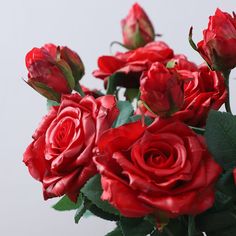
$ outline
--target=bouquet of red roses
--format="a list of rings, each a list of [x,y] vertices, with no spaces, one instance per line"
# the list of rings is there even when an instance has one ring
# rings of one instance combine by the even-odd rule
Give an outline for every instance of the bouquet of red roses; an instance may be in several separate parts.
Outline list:
[[[62,197],[54,207],[58,211],[76,210],[75,219],[76,224],[84,214],[91,214],[116,223],[116,228],[106,236],[201,236],[204,232],[209,236],[231,236],[236,234],[236,117],[232,115],[230,107],[229,84],[230,71],[236,66],[236,17],[217,9],[214,16],[210,17],[208,28],[203,31],[203,40],[196,44],[192,41],[192,27],[189,34],[189,42],[205,61],[202,65],[197,65],[182,54],[176,54],[164,41],[154,41],[157,35],[148,16],[138,4],[134,4],[126,18],[122,20],[123,43],[118,43],[127,51],[98,57],[98,69],[93,72],[93,76],[104,81],[104,91],[91,90],[81,85],[80,81],[84,74],[84,66],[78,54],[67,47],[47,44],[40,48],[33,48],[26,56],[26,65],[29,73],[27,83],[38,92],[48,99],[48,113],[43,119],[33,135],[33,141],[24,152],[24,161],[33,177],[42,183],[44,199]],[[224,104],[227,112],[216,111]]]

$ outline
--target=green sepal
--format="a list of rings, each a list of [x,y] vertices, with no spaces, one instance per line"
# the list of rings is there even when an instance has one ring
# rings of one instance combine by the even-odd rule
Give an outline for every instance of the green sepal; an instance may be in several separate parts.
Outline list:
[[[70,67],[67,63],[67,62],[63,60],[59,60],[55,62],[55,64],[62,72],[65,77],[68,84],[68,86],[72,91],[75,87],[75,79],[74,79],[72,71]]]

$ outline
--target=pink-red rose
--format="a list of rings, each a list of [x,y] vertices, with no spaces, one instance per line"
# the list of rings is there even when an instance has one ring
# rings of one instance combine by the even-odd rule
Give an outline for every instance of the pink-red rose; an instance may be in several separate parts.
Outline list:
[[[208,28],[203,31],[203,40],[198,43],[198,50],[201,55],[205,60],[213,69],[223,71],[227,70],[232,69],[236,66],[236,15],[231,16],[230,14],[223,12],[219,9],[217,9],[214,16],[211,16],[208,24]]]
[[[59,196],[66,194],[71,200],[76,201],[81,187],[85,184],[88,179],[97,173],[97,171],[92,159],[94,154],[94,149],[100,136],[106,129],[110,128],[117,115],[118,111],[116,107],[116,102],[113,96],[104,96],[96,99],[91,96],[81,97],[77,94],[63,96],[60,106],[52,107],[48,114],[43,119],[33,136],[34,141],[28,146],[24,154],[24,161],[28,168],[31,175],[36,179],[42,182],[44,198],[46,199]]]
[[[140,6],[138,3],[135,3],[130,10],[128,16],[124,19],[121,22],[123,38],[123,43],[126,47],[130,49],[134,49],[145,46],[148,43],[154,41],[155,35],[154,29],[152,24],[149,18],[145,12]]]
[[[140,91],[141,95],[140,98],[149,109],[154,113],[160,116],[168,116],[182,107],[184,100],[184,92],[183,87],[184,85],[184,81],[180,79],[176,71],[172,72],[171,70],[166,68],[163,64],[157,62],[152,64],[152,65],[148,72],[144,73],[141,78],[140,87]]]
[[[34,48],[29,52],[27,54],[25,58],[26,66],[28,70],[28,79],[27,83],[32,87],[38,92],[47,98],[53,100],[60,101],[61,94],[69,94],[75,88],[77,84],[79,79],[83,76],[84,72],[84,67],[82,62],[79,56],[74,52],[67,47],[63,47],[57,46],[53,44],[47,44],[40,48]]]
[[[173,57],[173,50],[168,47],[168,45],[163,42],[153,42],[148,44],[144,47],[124,53],[118,53],[114,56],[103,56],[99,57],[98,61],[98,65],[99,69],[94,71],[93,74],[95,77],[104,80],[105,85],[106,85],[110,76],[116,73],[119,73],[119,77],[116,82],[118,86],[129,88],[139,88],[140,82],[140,78],[143,72],[148,70],[152,64],[152,63],[157,62],[165,63]]]
[[[208,151],[204,142],[203,137],[198,136],[186,125],[172,119],[165,119],[157,118],[152,125],[146,128],[139,122],[131,123],[106,131],[99,140],[98,147],[101,154],[93,158],[101,175],[101,181],[103,190],[102,199],[107,200],[115,207],[126,217],[140,217],[152,214],[156,216],[164,214],[167,217],[176,217],[182,215],[195,215],[200,213],[211,207],[214,202],[214,186],[221,172],[221,168],[213,159]]]

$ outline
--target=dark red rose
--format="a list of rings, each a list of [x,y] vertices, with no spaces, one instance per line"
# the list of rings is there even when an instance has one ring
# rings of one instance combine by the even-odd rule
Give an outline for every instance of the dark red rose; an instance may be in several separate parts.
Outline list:
[[[184,82],[178,76],[177,72],[173,73],[171,70],[166,68],[163,64],[157,62],[152,64],[152,65],[148,72],[144,73],[141,78],[140,87],[140,91],[141,95],[140,98],[149,109],[154,113],[160,116],[168,116],[182,107],[184,100],[184,88],[183,90]]]
[[[82,77],[84,73],[84,69],[83,64],[79,56],[73,51],[66,47],[58,47],[53,44],[47,44],[40,48],[34,48],[29,52],[27,54],[25,60],[28,71],[28,79],[27,83],[32,87],[38,92],[47,98],[53,100],[59,101],[61,94],[69,94],[77,86],[78,80]]]
[[[157,62],[165,63],[173,57],[173,50],[168,47],[168,45],[163,42],[153,42],[148,44],[144,47],[124,53],[118,53],[114,56],[103,56],[98,59],[98,65],[99,69],[93,72],[93,75],[97,78],[104,80],[106,86],[108,80],[110,76],[116,73],[119,74],[119,78],[117,81],[117,86],[129,88],[139,88],[140,82],[140,78],[143,72],[148,70],[152,64],[152,63]]]
[[[186,83],[184,87],[184,104],[181,110],[174,114],[174,117],[179,119],[189,125],[201,127],[205,126],[206,120],[210,109],[218,110],[225,102],[227,97],[227,92],[223,78],[219,72],[212,71],[204,64],[199,67],[199,71],[195,73],[195,78]]]
[[[205,60],[213,69],[223,71],[227,70],[232,69],[236,66],[236,15],[231,16],[230,14],[223,12],[219,9],[217,9],[214,16],[210,17],[207,29],[203,31],[203,36],[204,36],[203,40],[198,43],[198,50],[201,55]]]
[[[71,200],[76,201],[81,187],[85,184],[88,179],[97,173],[97,171],[92,159],[93,155],[93,151],[96,146],[98,139],[105,130],[110,128],[117,115],[118,111],[116,107],[116,102],[114,96],[104,96],[96,99],[91,96],[81,97],[77,94],[63,96],[60,106],[52,107],[47,116],[45,116],[33,136],[34,141],[29,145],[24,154],[24,161],[28,168],[31,175],[36,179],[42,182],[44,198],[46,199],[59,196],[66,194]]]
[[[128,16],[124,19],[121,22],[123,37],[123,43],[126,47],[130,49],[134,49],[145,46],[148,43],[154,41],[155,35],[154,29],[152,24],[149,18],[145,12],[140,6],[138,3],[135,3],[130,10]]]
[[[102,135],[98,143],[100,154],[94,158],[96,164],[101,176],[101,181],[103,190],[102,199],[107,200],[115,207],[126,217],[141,217],[151,214],[156,216],[164,214],[167,217],[176,217],[182,215],[195,215],[200,213],[211,207],[214,202],[214,186],[221,172],[221,168],[213,159],[207,149],[202,136],[198,136],[187,126],[181,122],[170,119],[165,119],[157,118],[152,125],[147,128],[142,126],[141,122],[130,123],[107,131]]]

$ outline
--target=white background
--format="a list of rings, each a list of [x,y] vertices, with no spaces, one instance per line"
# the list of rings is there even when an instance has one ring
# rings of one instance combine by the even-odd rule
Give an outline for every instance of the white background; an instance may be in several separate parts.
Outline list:
[[[109,54],[109,43],[114,40],[121,41],[120,20],[126,15],[134,0],[88,0],[84,1],[78,0],[36,0],[10,0],[6,1],[0,0],[0,98],[0,236],[55,236],[92,236],[102,236],[114,227],[111,224],[96,218],[83,219],[77,226],[73,221],[74,212],[60,213],[53,210],[51,206],[55,201],[44,202],[41,191],[41,184],[32,179],[22,161],[22,153],[31,141],[31,135],[46,111],[44,99],[25,84],[21,78],[27,78],[27,73],[24,63],[24,55],[33,47],[39,47],[45,43],[51,42],[61,45],[66,45],[77,51],[83,60],[86,68],[86,75],[83,83],[89,87],[101,86],[100,80],[92,79],[91,73],[96,67],[96,61],[99,55]],[[201,31],[207,26],[208,16],[213,14],[217,7],[230,12],[236,9],[236,0],[194,0],[158,0],[140,0],[139,3],[145,8],[154,24],[156,32],[164,34],[162,38],[178,53],[185,53],[190,59],[200,63],[201,59],[190,47],[187,40],[189,26],[194,25],[194,37],[197,41],[201,39]],[[236,89],[236,83],[232,79],[232,96]],[[232,101],[232,111],[236,112],[236,102]]]

